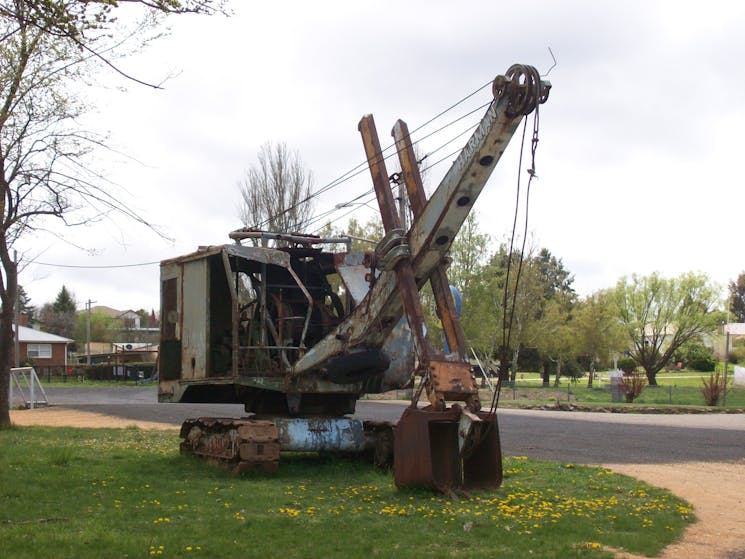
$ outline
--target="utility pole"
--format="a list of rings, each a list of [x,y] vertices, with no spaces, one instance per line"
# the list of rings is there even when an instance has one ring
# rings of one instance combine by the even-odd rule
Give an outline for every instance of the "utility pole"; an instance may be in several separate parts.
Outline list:
[[[728,372],[729,351],[730,341],[730,333],[728,328],[728,324],[725,324],[725,341],[724,364],[724,377],[723,400],[723,407],[726,407],[727,388]]]
[[[89,367],[91,364],[91,354],[90,350],[91,334],[91,304],[98,301],[91,301],[90,299],[86,302],[87,316],[87,325],[86,338],[87,342],[86,347],[86,362]]]

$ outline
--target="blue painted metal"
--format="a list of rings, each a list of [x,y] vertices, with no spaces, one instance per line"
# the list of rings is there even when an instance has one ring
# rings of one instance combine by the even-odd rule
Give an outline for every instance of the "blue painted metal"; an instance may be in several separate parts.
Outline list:
[[[457,317],[460,318],[462,311],[462,298],[458,290],[454,285],[449,285],[450,291],[453,297],[456,313]],[[450,350],[446,337],[443,342],[444,346],[444,350],[445,354],[450,354]]]
[[[457,316],[460,318],[462,311],[462,299],[461,295],[458,290],[454,285],[450,285],[450,290],[454,300]]]
[[[280,448],[284,451],[310,452],[319,451],[355,452],[362,452],[372,447],[373,442],[365,436],[363,422],[355,419],[318,417],[319,418],[273,418],[279,433]]]

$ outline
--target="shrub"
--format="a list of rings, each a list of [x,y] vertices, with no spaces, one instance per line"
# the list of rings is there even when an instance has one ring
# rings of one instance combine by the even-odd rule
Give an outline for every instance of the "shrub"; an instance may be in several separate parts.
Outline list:
[[[729,355],[729,363],[733,364],[737,364],[745,362],[745,347],[739,346],[740,347],[735,347],[730,350]]]
[[[716,406],[723,395],[727,384],[723,375],[718,372],[710,374],[709,379],[702,378],[702,393],[707,406]]]
[[[682,349],[681,354],[682,359],[686,367],[693,370],[706,372],[715,370],[716,362],[713,355],[713,350],[700,343],[689,343]]]
[[[637,367],[637,363],[634,359],[630,357],[619,359],[618,364],[618,368],[626,374],[629,374],[635,371]]]
[[[633,369],[631,372],[624,372],[620,382],[622,392],[624,395],[627,403],[632,403],[641,393],[646,383],[645,375]]]
[[[83,365],[77,367],[79,374],[83,374],[88,380],[138,380],[137,373],[142,371],[145,378],[151,378],[154,372],[155,367],[155,363],[147,362],[131,362],[124,365],[125,366],[106,363],[87,366]]]
[[[561,375],[563,377],[570,378],[572,382],[575,382],[584,377],[585,373],[582,369],[579,364],[576,360],[570,359],[565,362],[562,366]]]

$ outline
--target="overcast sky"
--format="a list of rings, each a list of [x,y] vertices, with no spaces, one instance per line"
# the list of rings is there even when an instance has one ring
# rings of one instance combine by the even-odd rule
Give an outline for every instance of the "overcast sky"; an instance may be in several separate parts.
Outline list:
[[[92,125],[110,133],[112,145],[133,159],[101,153],[97,162],[142,216],[159,226],[170,241],[135,223],[111,222],[25,239],[23,257],[36,260],[24,268],[20,280],[37,307],[52,300],[64,283],[82,306],[86,300],[121,309],[159,309],[159,265],[102,269],[83,266],[120,266],[155,262],[190,252],[200,245],[228,243],[227,232],[240,227],[238,181],[265,141],[282,141],[299,152],[318,189],[365,160],[357,125],[363,114],[374,113],[382,145],[389,145],[391,125],[400,117],[414,129],[518,62],[532,64],[545,73],[552,65],[549,46],[558,61],[548,77],[553,85],[549,101],[541,107],[540,136],[530,210],[530,230],[537,245],[549,249],[575,275],[575,287],[581,295],[613,285],[620,276],[658,271],[668,276],[701,270],[723,286],[745,269],[741,248],[744,193],[738,161],[743,157],[745,60],[745,2],[634,1],[428,2],[233,2],[234,17],[172,17],[171,32],[144,52],[121,63],[126,72],[155,83],[172,74],[160,92],[128,83],[107,72],[90,95],[99,106]],[[511,228],[518,158],[516,137],[475,206],[480,224],[498,243]],[[317,199],[315,211],[320,214],[372,188],[368,172]],[[432,152],[482,117],[483,110],[421,143],[424,153]],[[437,122],[442,125],[489,101],[488,87]],[[427,180],[432,190],[450,165],[442,162],[431,170]],[[429,158],[434,162],[465,144],[465,135]],[[363,205],[356,212],[364,220],[370,215]]]

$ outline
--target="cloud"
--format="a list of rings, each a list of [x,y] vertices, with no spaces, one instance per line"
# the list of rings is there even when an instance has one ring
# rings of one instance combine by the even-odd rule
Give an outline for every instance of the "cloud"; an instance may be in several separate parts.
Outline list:
[[[738,209],[744,204],[736,170],[745,115],[740,104],[745,78],[741,65],[745,44],[740,38],[745,8],[722,0],[708,4],[632,1],[620,4],[576,0],[565,2],[481,2],[277,3],[235,4],[235,18],[172,18],[172,33],[126,63],[129,70],[150,77],[176,73],[161,92],[132,86],[122,94],[113,89],[120,81],[102,71],[105,88],[91,94],[100,108],[95,125],[112,131],[112,142],[142,163],[122,159],[105,161],[110,178],[128,191],[135,206],[176,240],[172,244],[130,223],[65,233],[99,252],[95,259],[52,238],[44,260],[82,265],[135,263],[177,256],[204,244],[227,242],[227,233],[238,226],[236,183],[265,141],[284,141],[299,152],[321,187],[365,160],[356,124],[364,113],[374,113],[383,145],[390,142],[389,130],[399,117],[415,128],[517,62],[532,63],[544,71],[551,65],[550,46],[559,61],[549,76],[555,88],[542,110],[536,180],[533,184],[530,228],[552,253],[563,260],[584,292],[611,286],[619,276],[635,272],[703,270],[723,284],[745,268],[737,259]],[[158,305],[157,269],[107,271],[31,268],[20,278],[36,305],[52,299],[63,282],[81,298],[95,298],[108,306],[148,308]],[[494,238],[502,237],[511,225],[517,169],[517,145],[511,145],[476,206],[482,224]],[[371,188],[367,172],[319,199],[318,213]],[[421,142],[425,153],[433,151],[456,133],[451,130]],[[430,181],[435,184],[448,168],[447,160],[432,170]],[[488,89],[465,106],[472,108],[488,99]],[[451,153],[445,148],[432,159]]]

